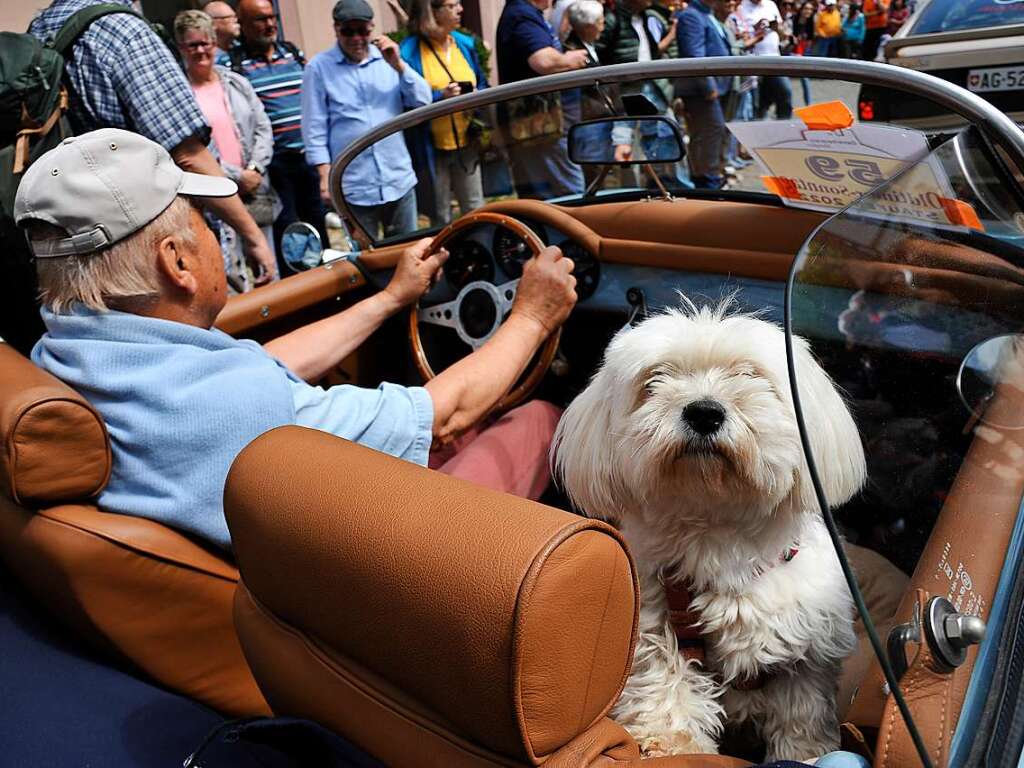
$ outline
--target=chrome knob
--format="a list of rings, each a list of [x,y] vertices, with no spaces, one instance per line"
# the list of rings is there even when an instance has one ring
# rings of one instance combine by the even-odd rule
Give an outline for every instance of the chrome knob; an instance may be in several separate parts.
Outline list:
[[[967,656],[967,648],[983,641],[986,631],[986,624],[980,617],[958,613],[950,601],[942,597],[934,597],[928,604],[925,614],[925,635],[929,646],[937,661],[943,666],[951,670],[963,664]]]

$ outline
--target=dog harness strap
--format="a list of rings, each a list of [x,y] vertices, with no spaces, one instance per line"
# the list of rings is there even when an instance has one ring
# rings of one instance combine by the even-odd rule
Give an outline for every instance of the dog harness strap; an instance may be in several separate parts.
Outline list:
[[[665,592],[669,610],[669,620],[676,636],[680,653],[688,660],[695,660],[704,665],[705,659],[704,641],[698,626],[700,619],[699,613],[691,609],[692,595],[688,587],[684,584],[665,584]]]
[[[701,618],[699,613],[691,608],[693,594],[685,583],[667,583],[663,586],[668,606],[669,620],[676,637],[679,650],[685,659],[698,661],[703,665],[706,659],[704,640],[699,628]],[[782,551],[777,559],[763,567],[755,565],[753,573],[755,579],[780,564],[790,562],[799,553],[799,541]],[[738,690],[755,690],[760,688],[775,675],[771,670],[765,670],[754,677],[741,681],[734,681],[729,685]]]

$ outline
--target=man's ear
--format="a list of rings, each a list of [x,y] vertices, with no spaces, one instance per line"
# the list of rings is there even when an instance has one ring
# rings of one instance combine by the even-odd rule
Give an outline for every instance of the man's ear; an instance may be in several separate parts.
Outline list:
[[[160,240],[157,245],[157,263],[159,271],[175,288],[189,295],[195,295],[199,287],[199,280],[195,271],[198,265],[197,260],[194,253],[184,247],[182,240],[177,235],[168,235]]]

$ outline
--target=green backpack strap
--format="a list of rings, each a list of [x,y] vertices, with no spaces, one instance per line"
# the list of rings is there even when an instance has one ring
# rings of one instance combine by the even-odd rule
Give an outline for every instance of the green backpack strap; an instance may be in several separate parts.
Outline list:
[[[80,10],[71,15],[64,23],[48,45],[65,57],[77,38],[97,19],[103,16],[118,13],[130,14],[139,18],[143,18],[131,8],[120,4],[112,3],[101,3]]]

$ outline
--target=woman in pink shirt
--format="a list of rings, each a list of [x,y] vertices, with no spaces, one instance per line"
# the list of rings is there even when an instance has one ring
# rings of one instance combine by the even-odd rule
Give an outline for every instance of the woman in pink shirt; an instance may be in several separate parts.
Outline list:
[[[240,196],[272,245],[272,222],[280,210],[280,203],[269,182],[266,171],[272,157],[273,139],[271,125],[263,106],[247,79],[226,68],[214,65],[215,39],[212,19],[202,11],[188,10],[175,16],[174,33],[193,92],[211,130],[210,148],[218,158],[226,175],[238,184]],[[239,293],[252,288],[252,274],[244,259],[240,240],[232,229],[222,222],[218,222],[229,285]]]

